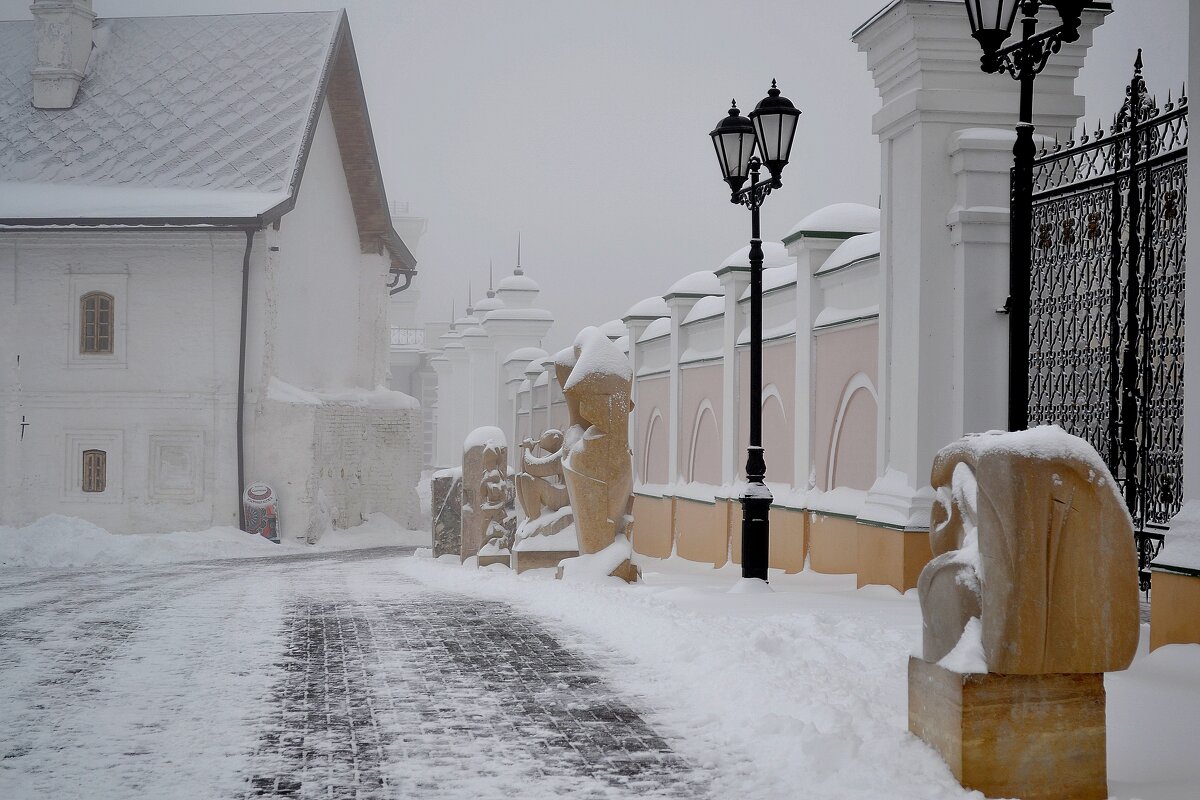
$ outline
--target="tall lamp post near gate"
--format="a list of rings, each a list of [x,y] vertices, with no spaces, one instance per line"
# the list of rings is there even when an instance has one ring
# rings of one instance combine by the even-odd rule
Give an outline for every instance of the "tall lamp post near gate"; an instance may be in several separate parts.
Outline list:
[[[987,73],[1007,73],[1021,84],[1010,203],[1010,260],[1009,297],[1004,309],[1009,315],[1009,361],[1008,422],[1010,430],[1022,430],[1028,426],[1028,398],[1030,283],[1032,228],[1033,164],[1036,151],[1032,121],[1034,80],[1046,65],[1050,56],[1058,52],[1063,44],[1078,40],[1082,11],[1094,5],[1084,0],[1047,0],[1048,4],[1055,6],[1061,18],[1060,26],[1037,32],[1037,15],[1042,4],[1041,0],[964,0],[974,37],[982,47],[981,69]],[[1011,35],[1018,11],[1023,14],[1021,40],[1008,46],[1003,45]]]
[[[762,282],[763,260],[759,209],[769,194],[782,186],[780,176],[789,159],[797,121],[801,113],[780,91],[773,80],[768,94],[747,118],[741,116],[734,100],[727,114],[710,133],[725,181],[730,186],[732,203],[744,205],[751,210],[751,236],[749,254],[751,280],[749,438],[746,472],[748,484],[742,498],[742,578],[768,579],[769,545],[769,510],[773,498],[765,483],[766,467],[761,437],[762,383]],[[770,180],[760,182],[760,169],[765,164],[771,174]],[[751,183],[743,188],[748,176]]]

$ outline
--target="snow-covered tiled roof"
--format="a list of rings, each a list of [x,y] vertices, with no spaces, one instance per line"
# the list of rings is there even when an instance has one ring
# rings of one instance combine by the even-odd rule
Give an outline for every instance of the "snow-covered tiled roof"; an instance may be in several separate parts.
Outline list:
[[[0,22],[0,181],[17,182],[207,190],[231,190],[286,195],[296,176],[298,160],[342,15],[337,12],[99,19],[92,35],[95,45],[75,103],[70,109],[42,110],[31,105],[35,39],[33,21]]]
[[[0,223],[10,226],[94,224],[119,225],[181,225],[273,222],[293,207],[322,104],[328,99],[364,252],[388,250],[394,267],[412,269],[416,262],[391,225],[353,45],[344,11],[98,19],[94,25],[92,53],[72,108],[47,110],[33,107],[34,21],[0,21]]]
[[[795,225],[783,239],[786,244],[803,234],[839,238],[846,238],[851,235],[876,231],[880,229],[880,209],[860,203],[837,203],[826,206],[811,213]]]

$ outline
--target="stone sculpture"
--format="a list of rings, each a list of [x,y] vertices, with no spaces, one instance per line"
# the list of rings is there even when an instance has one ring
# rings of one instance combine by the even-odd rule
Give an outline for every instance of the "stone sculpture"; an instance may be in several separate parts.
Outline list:
[[[563,472],[574,515],[581,554],[595,554],[613,545],[619,537],[628,545],[632,519],[632,457],[628,445],[628,418],[632,409],[631,392],[632,373],[625,355],[596,328],[588,327],[580,333],[572,350],[556,357],[556,372],[566,400],[571,423],[564,440]],[[636,571],[626,557],[612,572],[627,580],[636,580]]]
[[[534,568],[556,567],[563,559],[578,556],[578,542],[568,492],[564,480],[562,463],[564,434],[556,429],[549,429],[536,441],[528,438],[521,443],[521,472],[514,476],[518,501],[525,518],[516,529],[512,566],[519,572]],[[538,448],[544,455],[534,454]]]
[[[938,750],[965,788],[981,790],[987,797],[1058,798],[1107,798],[1104,672],[1125,669],[1134,657],[1139,633],[1136,561],[1132,525],[1111,474],[1092,446],[1052,425],[1025,431],[968,436],[943,449],[934,460],[931,481],[936,493],[929,534],[934,557],[924,568],[917,583],[923,619],[923,656],[909,661],[909,729]]]
[[[970,617],[981,619],[983,653],[988,672],[1007,674],[1094,673],[1125,669],[1132,660],[1138,640],[1137,570],[1132,526],[1118,489],[1098,454],[1082,440],[1051,426],[1016,433],[969,436],[943,449],[934,460],[931,482],[936,492],[930,535],[934,558],[922,572],[917,586],[923,610],[924,659],[937,663],[957,645]]]
[[[480,565],[508,562],[512,531],[515,527],[515,515],[511,509],[512,489],[507,474],[507,444],[503,432],[490,426],[474,430],[464,444],[464,453],[462,487],[463,496],[461,557],[464,561],[471,556],[479,556]]]

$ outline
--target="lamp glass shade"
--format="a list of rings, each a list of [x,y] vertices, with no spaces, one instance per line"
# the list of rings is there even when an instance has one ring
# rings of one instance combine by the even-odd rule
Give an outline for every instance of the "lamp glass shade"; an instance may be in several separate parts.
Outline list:
[[[790,152],[794,138],[797,120],[801,113],[787,98],[783,97],[773,81],[767,97],[760,101],[755,110],[750,114],[762,159],[773,175],[777,178],[790,159]]]
[[[710,133],[717,155],[723,178],[734,192],[738,191],[748,176],[749,164],[755,148],[755,130],[751,121],[740,115],[740,112],[734,104],[727,114]]]
[[[973,35],[978,39],[982,33],[985,40],[1002,42],[1010,36],[1018,12],[1022,4],[1022,0],[965,0],[968,15]]]

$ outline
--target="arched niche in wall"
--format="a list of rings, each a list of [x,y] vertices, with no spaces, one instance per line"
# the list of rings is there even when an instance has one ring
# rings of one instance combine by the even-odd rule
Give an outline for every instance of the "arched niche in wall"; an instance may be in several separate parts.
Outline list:
[[[865,373],[859,372],[850,378],[842,392],[831,438],[825,488],[847,487],[864,490],[870,489],[876,478],[877,405],[878,401],[876,388]]]
[[[664,432],[665,425],[662,413],[656,407],[651,413],[644,444],[640,478],[644,484],[665,484],[668,480],[666,436]]]
[[[707,398],[699,405],[692,432],[687,473],[687,481],[715,485],[721,484],[721,443],[719,430],[712,404]]]
[[[777,385],[772,383],[764,387],[762,393],[762,439],[768,466],[768,477],[772,482],[792,483],[794,442],[793,432],[789,423],[782,396]]]

